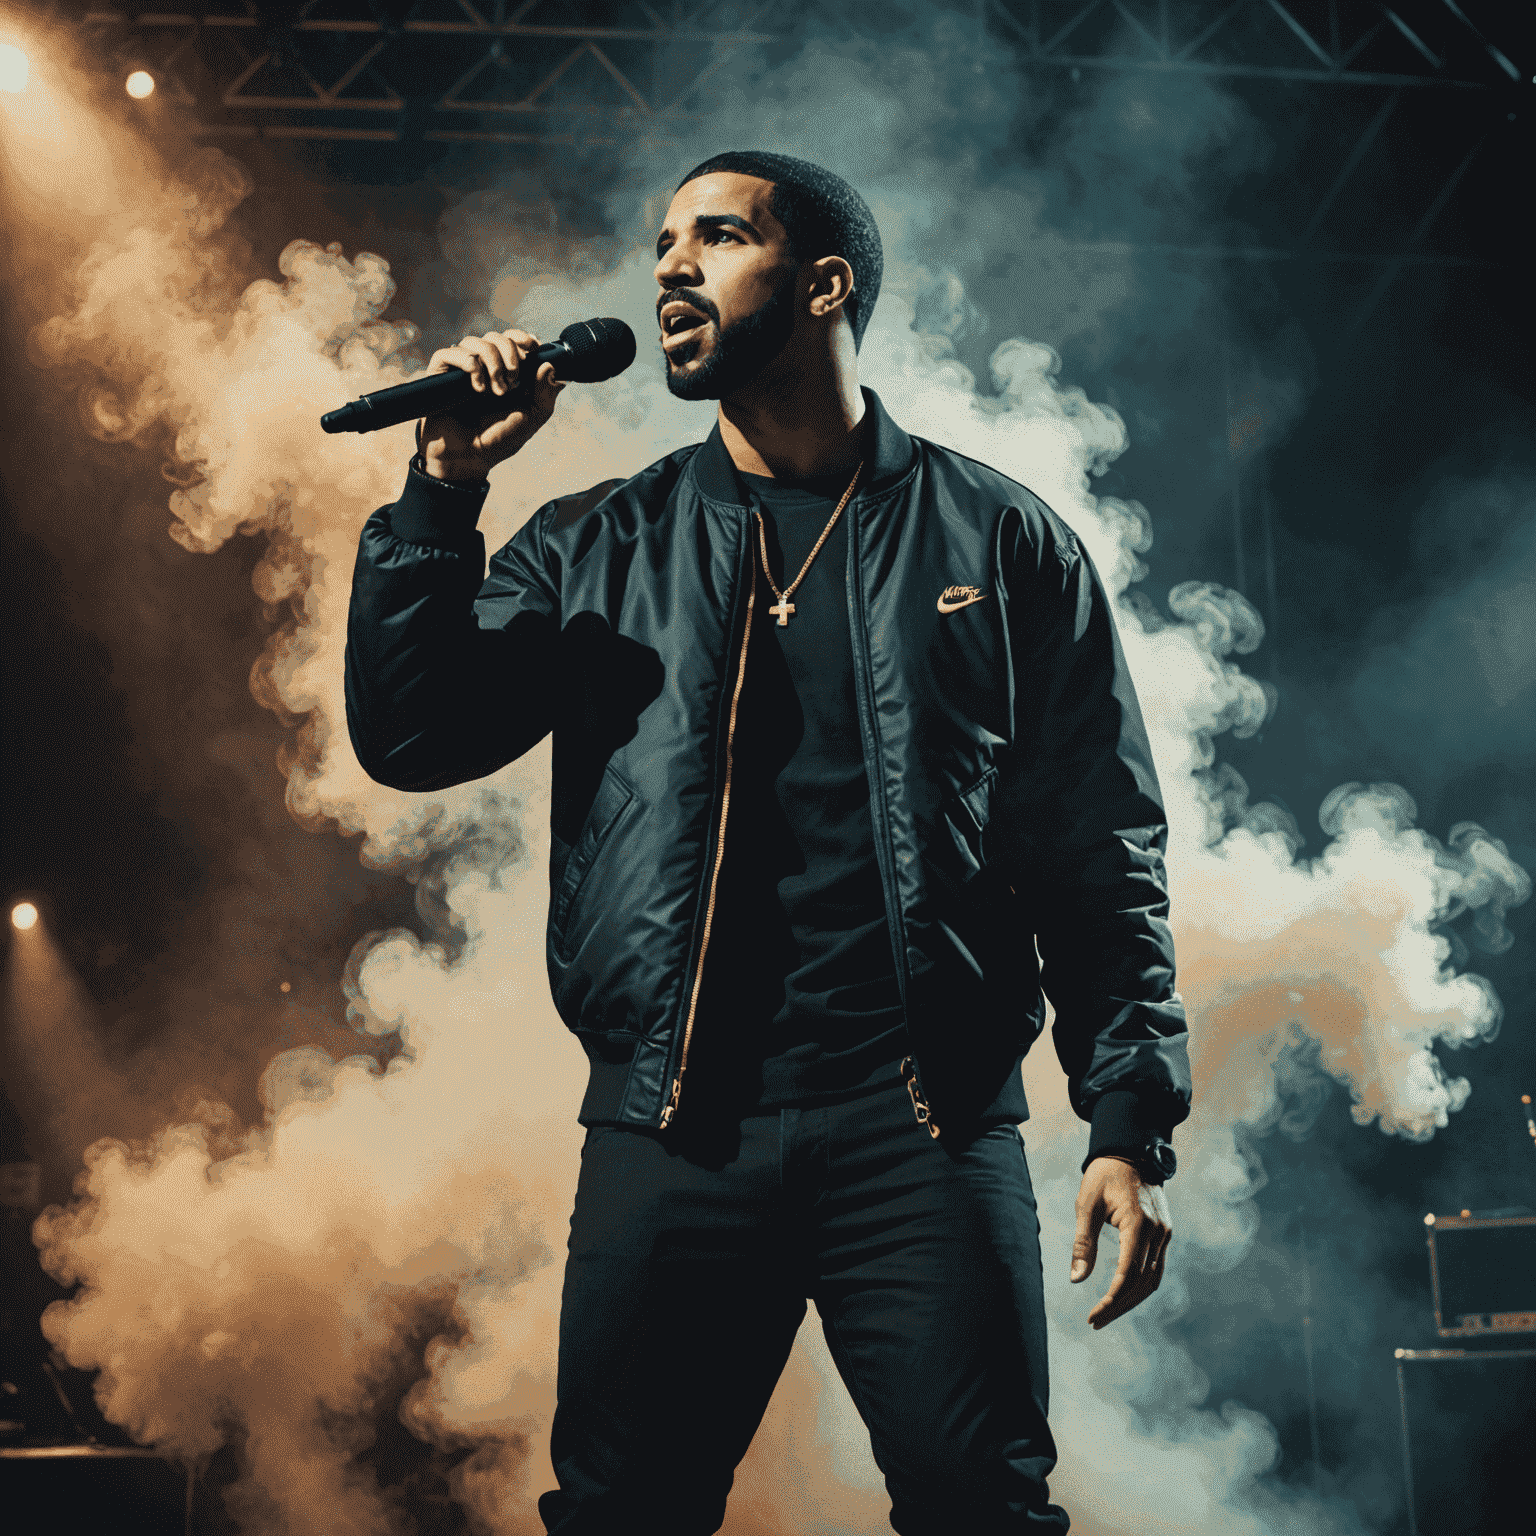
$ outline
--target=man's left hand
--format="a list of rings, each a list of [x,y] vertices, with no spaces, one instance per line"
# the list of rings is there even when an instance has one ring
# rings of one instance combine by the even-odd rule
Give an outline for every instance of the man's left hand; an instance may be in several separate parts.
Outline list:
[[[1145,1184],[1133,1164],[1115,1156],[1096,1157],[1085,1170],[1076,1203],[1076,1233],[1073,1245],[1070,1278],[1074,1284],[1086,1280],[1095,1267],[1100,1230],[1106,1221],[1116,1227],[1120,1241],[1119,1263],[1108,1289],[1089,1315],[1089,1324],[1098,1330],[1133,1308],[1158,1288],[1163,1274],[1164,1258],[1172,1233],[1169,1207],[1163,1186]]]

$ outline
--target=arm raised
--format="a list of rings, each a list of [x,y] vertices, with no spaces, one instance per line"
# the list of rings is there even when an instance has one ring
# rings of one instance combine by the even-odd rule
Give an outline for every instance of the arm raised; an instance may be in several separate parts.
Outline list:
[[[405,791],[428,791],[486,776],[534,747],[553,727],[560,619],[559,592],[544,563],[544,512],[536,514],[496,556],[487,582],[484,538],[474,526],[489,486],[438,481],[415,460],[399,502],[374,512],[363,529],[354,574],[348,622],[345,687],[349,733],[362,768],[376,781]],[[483,587],[493,583],[498,595],[496,626],[482,628],[474,608]]]

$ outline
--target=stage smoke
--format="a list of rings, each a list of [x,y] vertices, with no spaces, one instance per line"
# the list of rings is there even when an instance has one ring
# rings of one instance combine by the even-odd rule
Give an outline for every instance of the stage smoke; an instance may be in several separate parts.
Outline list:
[[[320,414],[423,367],[414,326],[381,320],[396,283],[382,258],[294,237],[274,277],[250,275],[221,229],[252,188],[247,173],[215,148],[167,173],[141,144],[112,163],[112,186],[133,193],[71,265],[72,293],[31,335],[33,362],[79,380],[79,430],[132,452],[174,434],[170,537],[190,553],[256,538],[255,596],[283,619],[250,675],[255,696],[293,728],[282,762],[289,811],[327,836],[354,837],[365,865],[418,881],[430,939],[399,929],[361,936],[340,985],[364,1043],[398,1035],[400,1051],[384,1070],[372,1053],[341,1061],[309,1047],[275,1055],[262,1076],[263,1120],[244,1130],[214,1105],[146,1140],[104,1139],[89,1152],[75,1201],[44,1213],[35,1231],[50,1271],[82,1288],[47,1314],[47,1334],[74,1365],[97,1370],[106,1415],[166,1453],[201,1460],[235,1434],[243,1450],[233,1512],[261,1536],[322,1536],[407,1529],[366,1461],[378,1400],[407,1366],[416,1374],[400,1414],[413,1434],[456,1460],[450,1486],[485,1531],[538,1536],[533,1498],[554,1483],[547,1456],[561,1268],[577,1164],[584,1057],[552,1012],[544,972],[549,744],[485,781],[421,796],[373,784],[353,759],[341,706],[344,629],[357,535],[368,514],[400,493],[412,428],[338,439],[320,433]],[[1342,783],[1320,808],[1329,842],[1307,860],[1288,814],[1260,803],[1215,755],[1221,735],[1254,733],[1274,706],[1273,690],[1240,670],[1263,628],[1244,595],[1194,578],[1160,600],[1139,596],[1153,519],[1139,503],[1094,495],[1093,482],[1129,441],[1121,416],[1063,380],[1051,347],[1017,336],[992,351],[990,393],[956,359],[954,337],[977,318],[936,234],[971,170],[940,152],[959,96],[984,91],[952,38],[935,53],[893,42],[872,58],[828,44],[731,100],[698,141],[615,182],[617,244],[600,262],[553,233],[549,206],[484,192],[449,215],[444,243],[498,307],[461,314],[454,335],[512,321],[548,337],[571,315],[612,314],[654,337],[650,209],[720,137],[832,160],[866,193],[884,232],[888,270],[860,366],[898,422],[1023,480],[1079,532],[1113,595],[1168,803],[1174,932],[1193,1035],[1196,1102],[1170,1193],[1178,1236],[1159,1297],[1101,1335],[1084,1322],[1112,1267],[1112,1243],[1088,1287],[1067,1286],[1073,1197],[1087,1129],[1071,1116],[1048,1041],[1027,1064],[1033,1116],[1023,1132],[1040,1199],[1052,1346],[1053,1422],[1064,1456],[1052,1490],[1080,1531],[1108,1536],[1355,1532],[1348,1509],[1268,1482],[1276,1438],[1267,1421],[1235,1404],[1210,1408],[1199,1372],[1165,1327],[1188,1303],[1188,1267],[1235,1264],[1254,1234],[1252,1133],[1272,1126],[1309,1070],[1347,1085],[1360,1123],[1419,1140],[1446,1125],[1469,1091],[1434,1052],[1490,1036],[1501,1010],[1488,985],[1449,964],[1448,918],[1470,907],[1494,941],[1530,883],[1493,834],[1464,823],[1431,837],[1399,785]],[[888,1502],[812,1317],[733,1492],[727,1536],[885,1531]],[[709,430],[711,410],[671,400],[653,352],[615,381],[565,391],[553,425],[495,476],[481,525],[493,550],[547,498],[638,469]],[[1052,244],[1019,197],[1008,239]],[[1112,324],[1118,279],[1103,275],[1095,323]],[[1046,284],[1041,304],[1059,301],[1070,271]]]

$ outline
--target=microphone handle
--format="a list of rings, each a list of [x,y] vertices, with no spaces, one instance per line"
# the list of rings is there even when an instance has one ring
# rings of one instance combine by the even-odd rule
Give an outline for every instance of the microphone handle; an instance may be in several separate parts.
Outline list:
[[[519,387],[505,395],[475,391],[470,373],[456,368],[367,394],[321,417],[322,428],[328,433],[369,432],[439,413],[464,414],[474,418],[500,407],[509,412],[529,391],[533,379],[544,362],[554,363],[558,372],[560,363],[570,357],[569,347],[559,341],[540,344],[524,362]]]

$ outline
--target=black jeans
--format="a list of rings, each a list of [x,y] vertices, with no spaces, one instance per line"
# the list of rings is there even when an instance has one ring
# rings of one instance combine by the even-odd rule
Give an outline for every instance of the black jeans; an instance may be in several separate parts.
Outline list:
[[[674,1536],[705,1536],[720,1529],[736,1467],[760,1422],[811,1297],[838,1370],[866,1426],[892,1502],[891,1525],[903,1536],[1042,1536],[1067,1530],[1067,1515],[1046,1496],[1056,1449],[1047,1425],[1046,1338],[1037,1215],[1021,1140],[1012,1122],[983,1129],[966,1144],[919,1127],[905,1087],[900,1084],[831,1104],[770,1111],[709,1123],[704,1099],[685,1106],[668,1132],[601,1126],[589,1128],[583,1149],[564,1280],[551,1454],[560,1486],[538,1499],[546,1531],[564,1536],[618,1536],[654,1530]]]

